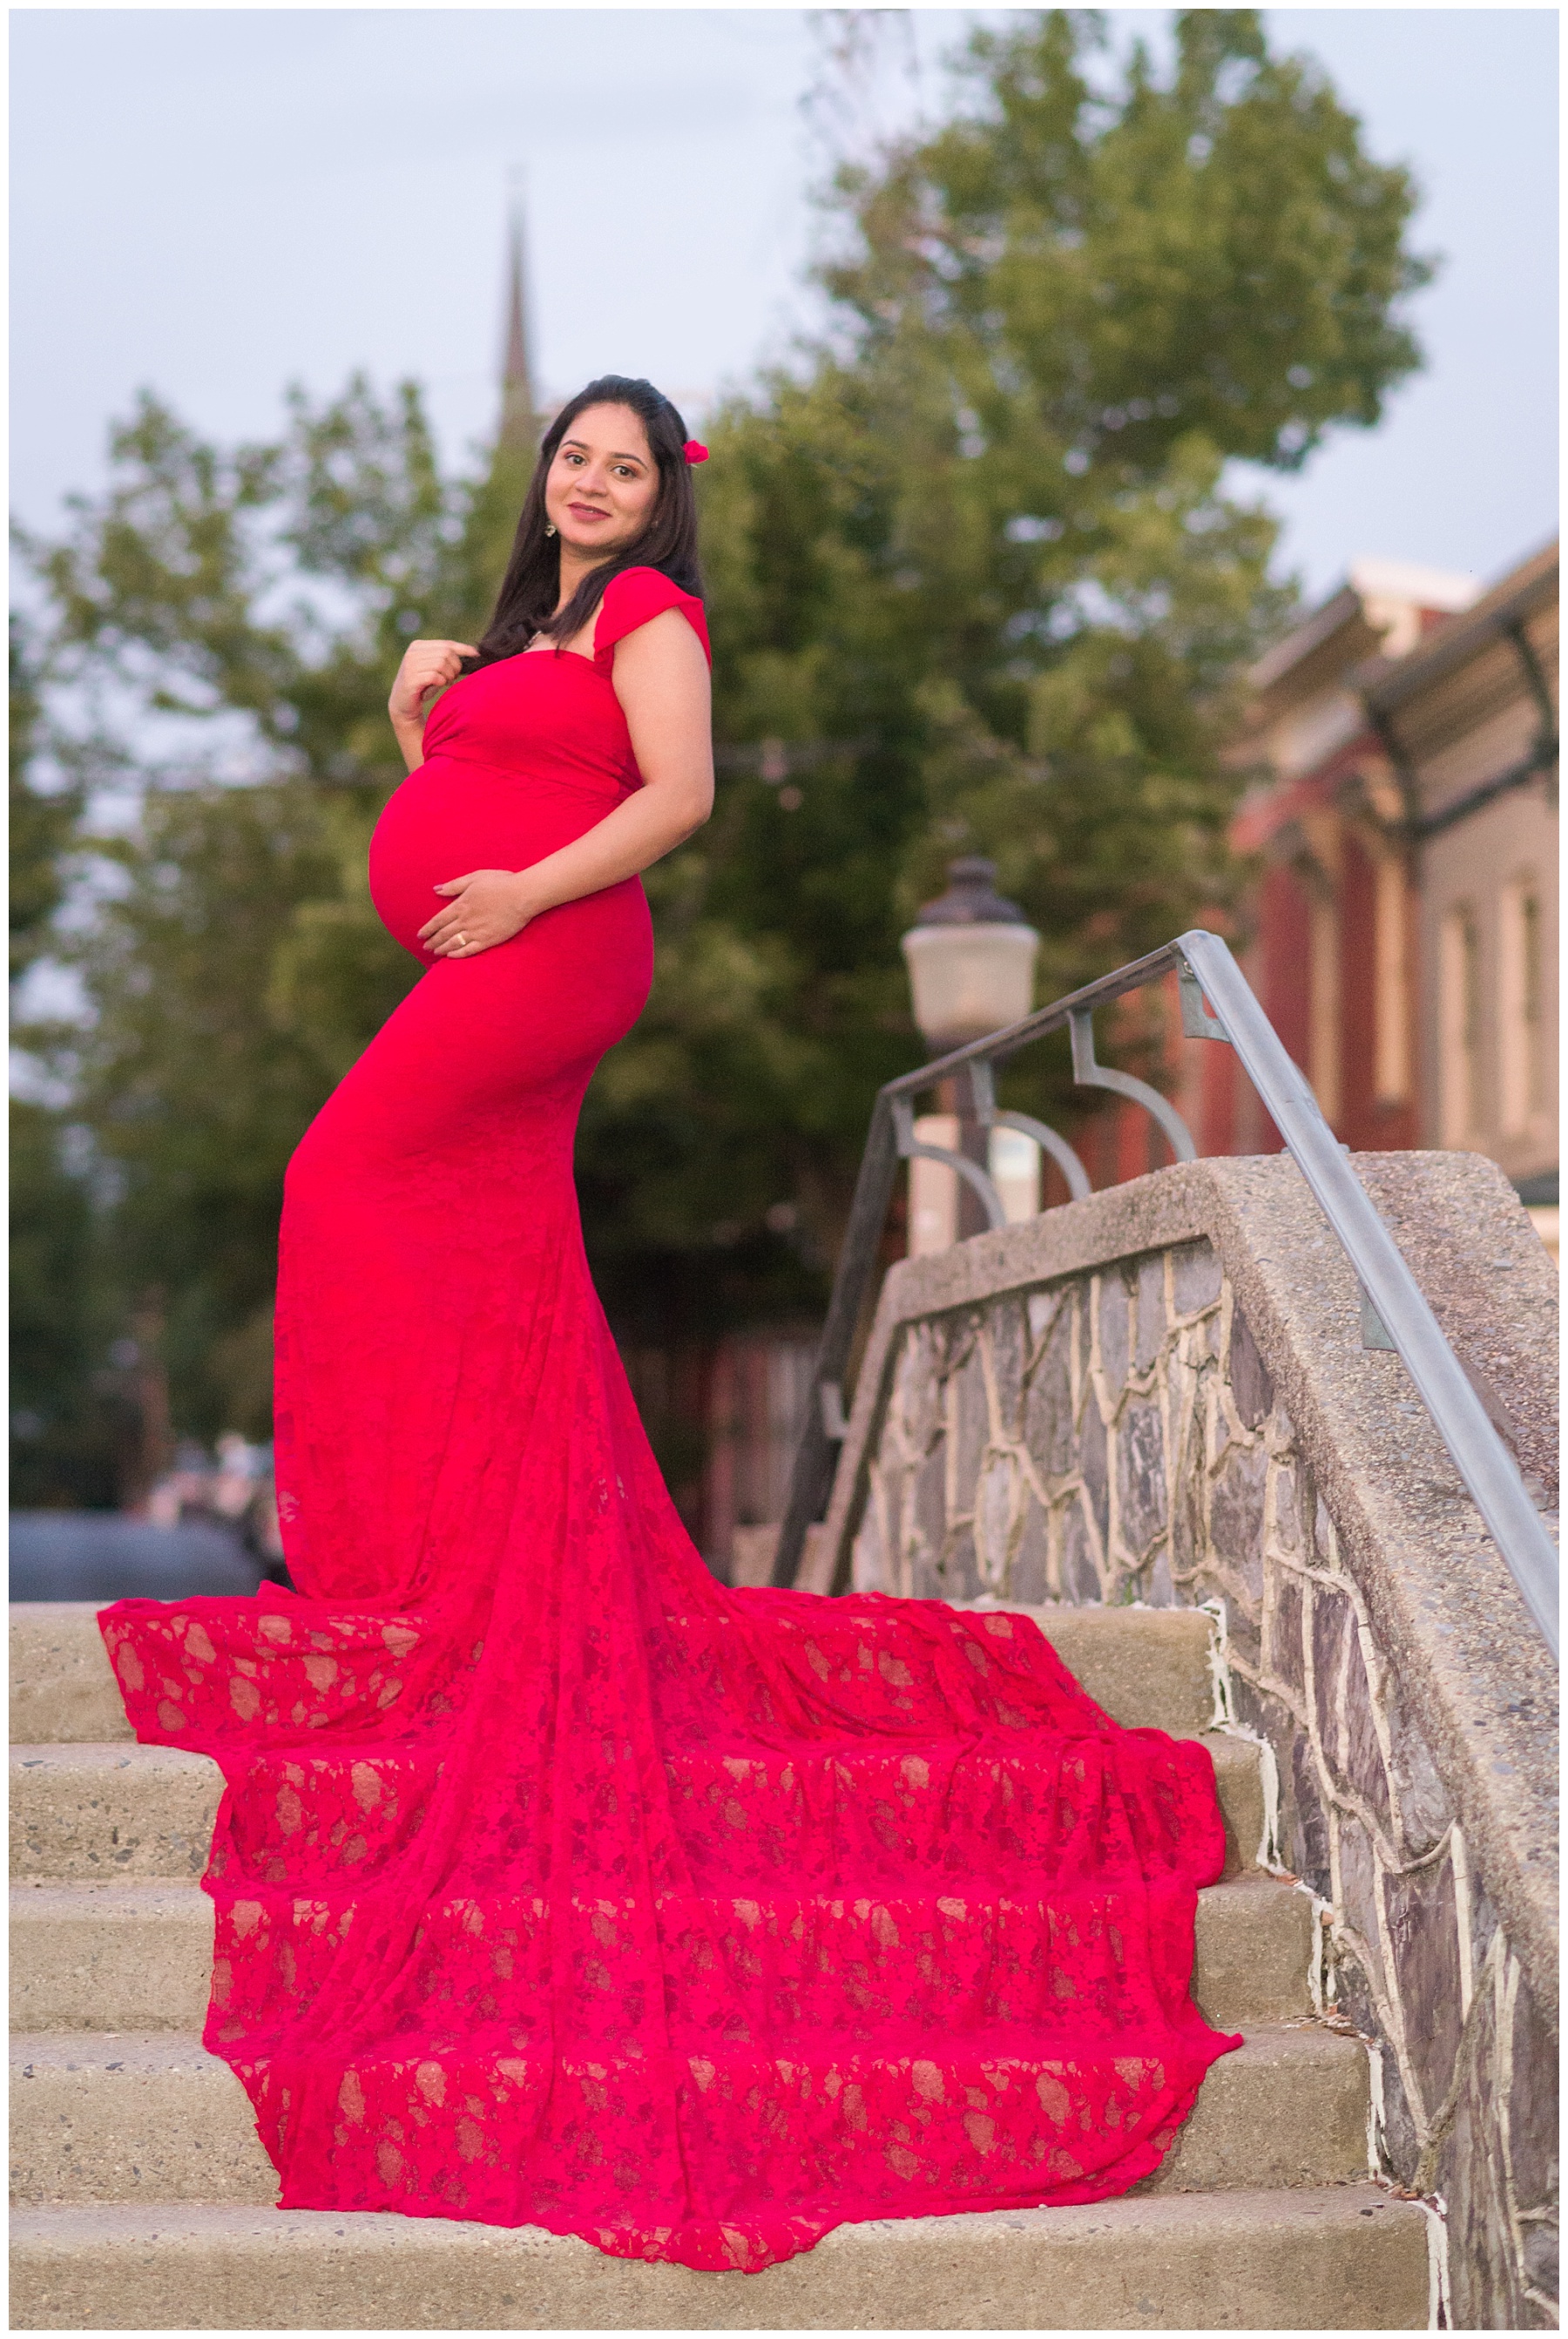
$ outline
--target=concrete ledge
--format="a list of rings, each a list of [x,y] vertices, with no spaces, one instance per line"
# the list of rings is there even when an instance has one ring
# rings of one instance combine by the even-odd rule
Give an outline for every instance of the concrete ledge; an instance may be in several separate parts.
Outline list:
[[[204,2208],[24,2211],[13,2219],[12,2327],[21,2329],[1425,2329],[1428,2306],[1427,2246],[1423,2212],[1367,2185],[1326,2190],[1128,2198],[1094,2206],[843,2226],[806,2254],[757,2275],[715,2275],[606,2258],[586,2243],[540,2233],[390,2216]]]
[[[10,1605],[10,1735],[13,1740],[38,1743],[74,1741],[113,1742],[133,1738],[97,1623],[98,1603],[15,1603]]]
[[[222,1786],[222,1772],[210,1758],[157,1745],[13,1745],[10,1760],[11,1872],[14,1879],[197,1878],[204,1870]]]

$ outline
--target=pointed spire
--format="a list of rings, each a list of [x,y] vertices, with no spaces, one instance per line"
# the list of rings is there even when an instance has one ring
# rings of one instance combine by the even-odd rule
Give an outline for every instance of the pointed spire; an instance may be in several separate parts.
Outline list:
[[[510,222],[507,324],[500,418],[498,438],[498,449],[532,457],[536,449],[539,419],[535,395],[528,341],[526,295],[524,222],[518,178],[515,173]]]

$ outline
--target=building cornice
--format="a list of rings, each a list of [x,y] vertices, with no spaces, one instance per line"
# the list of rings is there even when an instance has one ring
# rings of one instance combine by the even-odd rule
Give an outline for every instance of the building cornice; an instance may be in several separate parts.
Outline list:
[[[1446,619],[1431,638],[1396,658],[1375,657],[1357,666],[1346,677],[1346,685],[1380,713],[1390,714],[1497,642],[1510,639],[1527,620],[1555,601],[1558,589],[1558,548],[1555,538],[1468,611]]]

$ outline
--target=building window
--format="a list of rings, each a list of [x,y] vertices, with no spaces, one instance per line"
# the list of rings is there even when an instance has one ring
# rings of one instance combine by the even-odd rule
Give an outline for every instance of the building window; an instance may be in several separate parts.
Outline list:
[[[1336,1123],[1341,1109],[1341,1033],[1340,929],[1337,902],[1326,881],[1312,883],[1308,895],[1310,935],[1308,1075],[1320,1109],[1330,1125]]]
[[[1406,1101],[1411,1092],[1410,1013],[1407,982],[1406,879],[1403,855],[1385,849],[1376,862],[1375,926],[1375,1091],[1378,1104],[1395,1105]]]
[[[1443,1143],[1457,1147],[1474,1143],[1481,1129],[1480,1072],[1481,987],[1479,932],[1474,908],[1465,903],[1451,909],[1445,916],[1440,932],[1440,1121]]]
[[[1500,1103],[1504,1134],[1515,1135],[1524,1132],[1544,1105],[1544,1068],[1543,1046],[1543,926],[1540,893],[1533,881],[1524,877],[1504,887],[1500,900],[1498,1028]]]

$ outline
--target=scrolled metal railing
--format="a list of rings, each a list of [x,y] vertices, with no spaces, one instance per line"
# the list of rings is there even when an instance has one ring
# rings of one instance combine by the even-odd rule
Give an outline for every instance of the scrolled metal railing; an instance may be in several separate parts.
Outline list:
[[[809,1525],[824,1509],[845,1426],[843,1383],[902,1158],[942,1160],[976,1192],[991,1228],[1005,1223],[1001,1199],[986,1171],[964,1155],[915,1139],[914,1100],[942,1081],[966,1078],[978,1126],[1017,1129],[1034,1138],[1062,1170],[1074,1199],[1090,1190],[1087,1173],[1064,1139],[1031,1117],[996,1109],[992,1070],[1037,1040],[1065,1027],[1070,1031],[1075,1080],[1126,1096],[1152,1114],[1180,1161],[1197,1159],[1190,1133],[1169,1100],[1149,1084],[1095,1061],[1092,1018],[1097,1009],[1175,972],[1184,1034],[1230,1044],[1359,1278],[1364,1344],[1397,1350],[1554,1660],[1558,1653],[1558,1552],[1509,1453],[1343,1148],[1331,1133],[1304,1074],[1287,1052],[1222,938],[1194,929],[1159,950],[995,1033],[972,1041],[883,1086],[876,1099],[815,1368],[813,1404],[797,1454],[772,1579],[776,1585],[794,1583]]]

